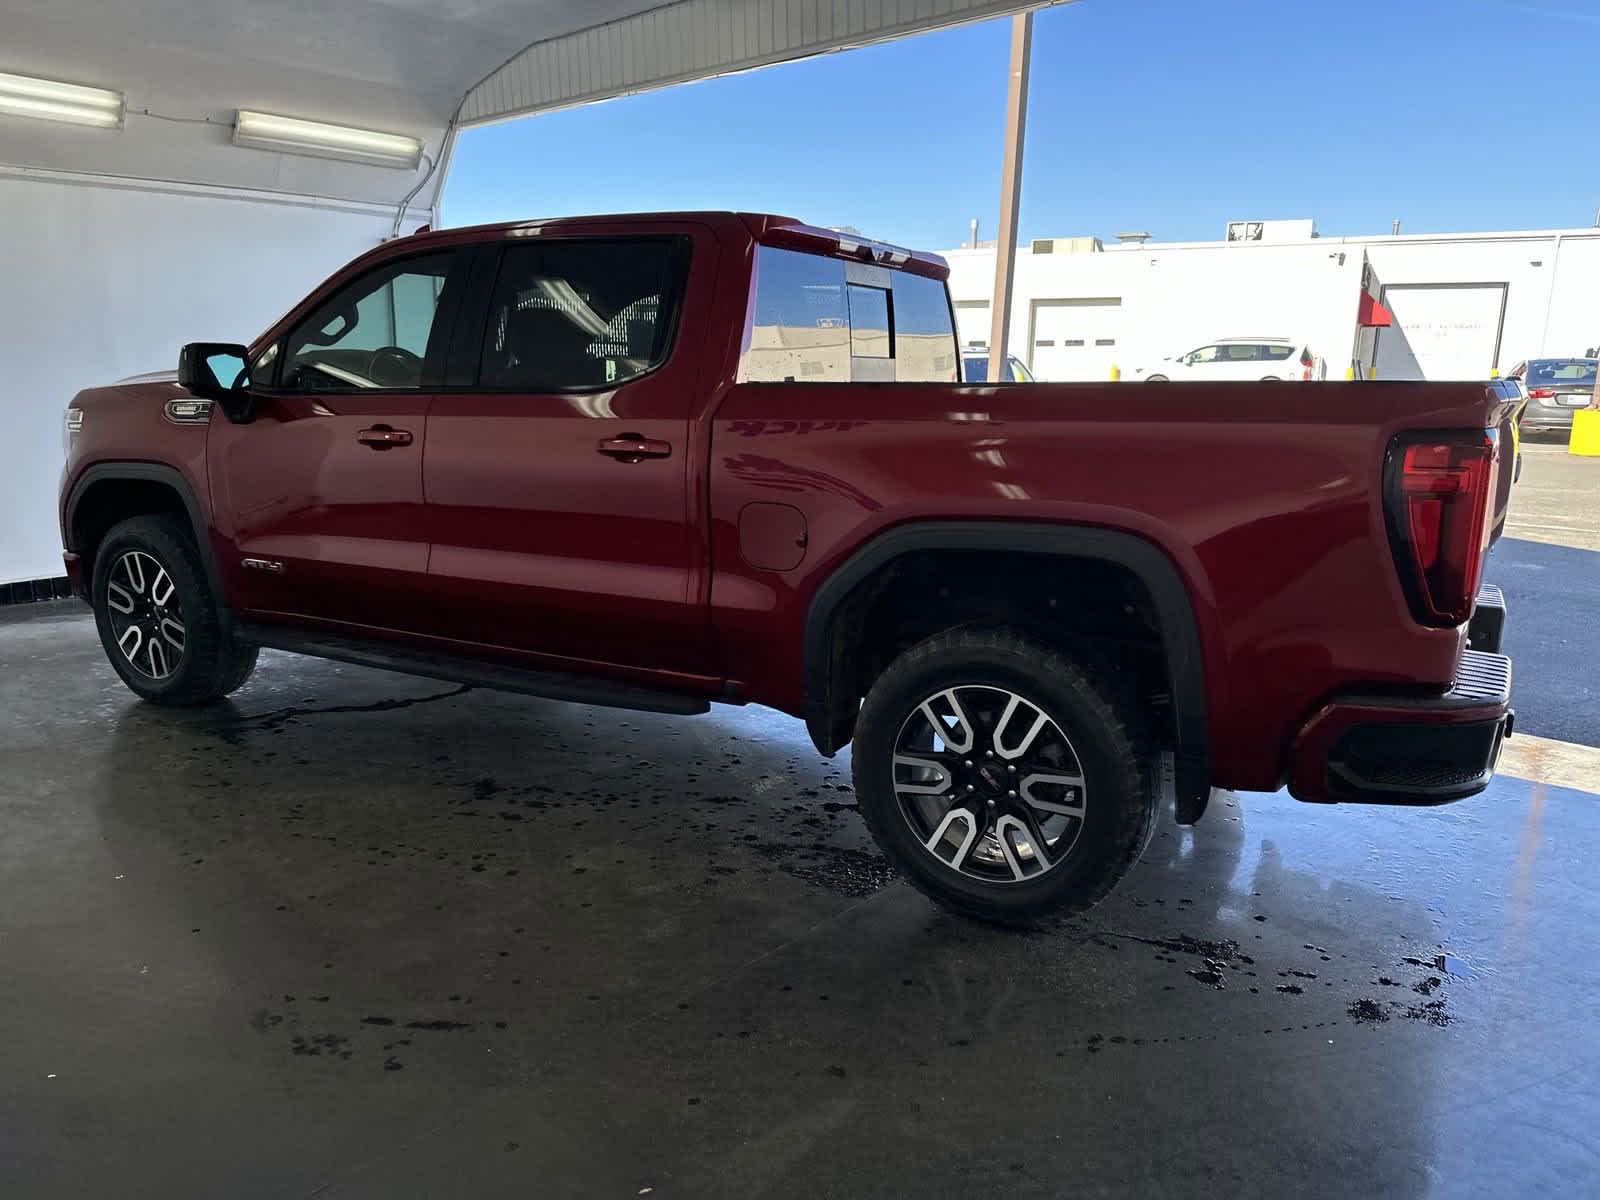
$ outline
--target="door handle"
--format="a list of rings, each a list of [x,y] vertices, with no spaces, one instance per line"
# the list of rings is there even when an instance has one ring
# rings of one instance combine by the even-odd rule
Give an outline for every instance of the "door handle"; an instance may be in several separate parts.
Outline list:
[[[410,445],[413,441],[413,435],[410,431],[393,428],[382,424],[359,431],[356,436],[358,441],[375,449],[383,450],[398,446]]]
[[[597,447],[598,452],[623,462],[636,463],[648,458],[664,458],[670,456],[671,446],[669,442],[646,438],[636,433],[625,433],[617,437],[601,440]]]

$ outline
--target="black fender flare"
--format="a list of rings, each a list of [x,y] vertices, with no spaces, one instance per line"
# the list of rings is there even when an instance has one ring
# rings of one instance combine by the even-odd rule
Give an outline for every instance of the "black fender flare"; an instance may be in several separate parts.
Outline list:
[[[190,521],[196,544],[214,597],[226,625],[231,625],[231,618],[212,549],[207,518],[186,478],[176,468],[159,463],[114,461],[93,463],[81,473],[70,489],[63,514],[63,535],[68,551],[78,552],[73,537],[78,507],[91,487],[102,482],[125,481],[151,482],[166,486],[178,496]],[[88,563],[85,570],[92,571],[93,563]]]
[[[913,552],[940,549],[1002,551],[1105,560],[1130,570],[1148,589],[1160,621],[1176,719],[1175,784],[1178,820],[1192,824],[1203,812],[1211,790],[1210,757],[1204,663],[1197,621],[1184,579],[1167,553],[1146,538],[1117,530],[1068,524],[967,521],[930,521],[897,526],[873,538],[833,570],[814,591],[806,615],[803,644],[804,713],[808,731],[821,754],[832,755],[841,745],[830,724],[831,641],[834,615],[856,586],[897,557]]]

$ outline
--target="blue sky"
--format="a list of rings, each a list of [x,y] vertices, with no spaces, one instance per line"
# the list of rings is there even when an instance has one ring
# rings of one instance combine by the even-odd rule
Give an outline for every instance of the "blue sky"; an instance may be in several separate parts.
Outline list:
[[[1229,219],[1313,217],[1324,235],[1385,232],[1396,217],[1409,233],[1593,224],[1600,191],[1600,9],[1592,0],[1278,0],[1082,0],[1037,15],[1020,224],[1022,238],[1148,230],[1162,240],[1218,238]],[[1009,22],[999,19],[852,51],[467,131],[459,142],[443,201],[448,224],[573,213],[682,208],[734,208],[784,212],[821,225],[851,224],[876,237],[929,250],[960,245],[974,215],[990,237],[996,225]]]

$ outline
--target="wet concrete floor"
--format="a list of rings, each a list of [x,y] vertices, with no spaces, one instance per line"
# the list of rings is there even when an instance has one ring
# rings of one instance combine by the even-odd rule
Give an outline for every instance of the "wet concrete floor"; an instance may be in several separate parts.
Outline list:
[[[0,1195],[305,1197],[1314,1195],[1457,1196],[1592,1194],[1600,1175],[1600,1043],[1594,1010],[1600,811],[1592,794],[1503,778],[1482,798],[1434,811],[1308,807],[1279,794],[1228,797],[1192,832],[1166,823],[1124,887],[1091,914],[1028,933],[998,931],[941,914],[886,869],[854,813],[847,758],[821,760],[796,722],[754,708],[676,719],[555,704],[272,654],[230,706],[179,714],[139,705],[109,671],[84,611],[63,604],[0,616]]]

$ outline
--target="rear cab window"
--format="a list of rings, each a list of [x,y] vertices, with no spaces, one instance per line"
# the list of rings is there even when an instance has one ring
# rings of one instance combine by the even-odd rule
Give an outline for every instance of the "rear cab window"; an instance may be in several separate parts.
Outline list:
[[[758,246],[751,323],[739,366],[739,382],[955,382],[957,378],[957,343],[951,307],[943,281],[880,266],[856,263],[778,247]]]

